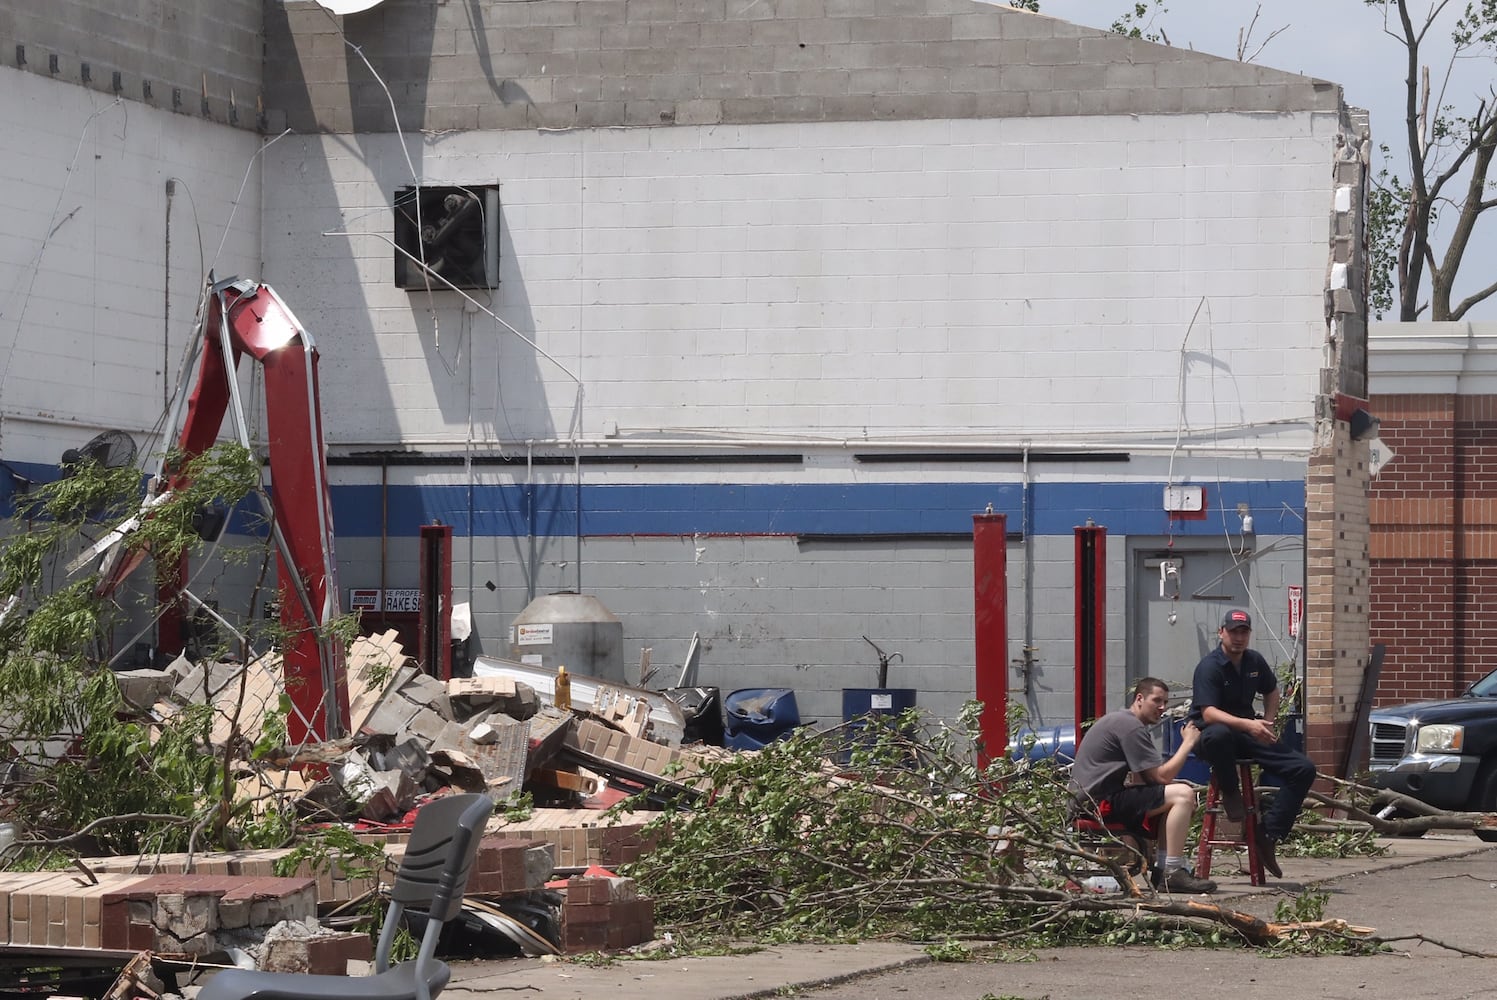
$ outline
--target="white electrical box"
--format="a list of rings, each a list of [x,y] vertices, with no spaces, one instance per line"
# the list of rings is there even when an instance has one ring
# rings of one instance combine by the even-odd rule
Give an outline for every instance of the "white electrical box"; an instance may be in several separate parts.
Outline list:
[[[1204,506],[1203,488],[1199,486],[1165,486],[1163,497],[1163,507],[1166,512],[1201,512]]]

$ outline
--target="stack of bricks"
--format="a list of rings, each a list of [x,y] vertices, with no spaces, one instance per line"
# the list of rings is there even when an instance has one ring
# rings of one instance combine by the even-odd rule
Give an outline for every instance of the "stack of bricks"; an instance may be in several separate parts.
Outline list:
[[[552,849],[545,840],[490,837],[482,839],[467,892],[492,895],[523,892],[540,887],[550,876]],[[289,849],[265,849],[192,855],[193,875],[214,875],[261,879],[274,876],[276,864],[293,852]],[[316,881],[316,900],[320,903],[339,903],[362,897],[377,887],[379,880],[376,875],[353,877],[335,865],[313,869],[311,862],[303,860],[295,876]],[[82,863],[92,872],[142,875],[157,874],[180,874],[189,857],[184,854],[157,854],[153,855],[83,859]],[[400,843],[385,843],[391,874],[403,856],[405,836],[399,836]],[[539,860],[534,854],[544,851]]]
[[[542,886],[551,873],[551,861],[548,843],[540,840],[508,839],[485,837],[480,843],[466,890],[468,895],[501,895],[524,892]],[[527,857],[536,849],[545,849],[543,871],[532,862],[527,865]]]
[[[575,877],[568,880],[562,912],[562,951],[567,954],[601,950],[618,950],[650,941],[654,936],[654,902],[638,895],[633,879],[618,877]]]
[[[535,809],[527,819],[514,821],[497,821],[490,826],[505,836],[546,841],[552,846],[554,867],[559,868],[582,868],[591,865],[613,866],[634,861],[653,846],[653,840],[642,835],[643,826],[660,814],[655,812],[637,811],[623,814],[620,818],[609,817],[595,810],[579,809]]]
[[[129,887],[143,880],[141,876],[121,874],[100,876],[95,884],[81,884],[77,873],[9,872],[0,875],[0,943],[7,945],[99,949],[103,947],[103,902],[106,895]]]
[[[582,756],[601,763],[612,763],[638,773],[683,783],[700,772],[700,762],[695,756],[679,749],[628,734],[594,720],[582,719],[568,733],[565,746]]]
[[[150,951],[167,954],[204,955],[223,949],[218,933],[270,927],[282,921],[316,918],[315,883],[310,879],[213,875],[156,875],[137,878],[100,895],[102,931],[98,948],[120,950]]]
[[[262,849],[191,855],[193,875],[221,875],[262,878],[275,876],[275,865],[293,852],[289,849]],[[361,897],[376,888],[378,880],[373,876],[354,877],[333,865],[315,870],[309,861],[303,861],[294,876],[316,880],[316,900],[321,903],[338,903]],[[93,873],[150,874],[181,874],[190,857],[185,854],[153,854],[138,856],[84,858],[81,863]],[[391,851],[394,856],[398,861],[398,852]]]

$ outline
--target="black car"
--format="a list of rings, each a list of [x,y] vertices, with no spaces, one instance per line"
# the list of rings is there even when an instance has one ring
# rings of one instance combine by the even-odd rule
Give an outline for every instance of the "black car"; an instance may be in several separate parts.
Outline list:
[[[1370,769],[1373,783],[1440,808],[1455,811],[1497,812],[1497,670],[1474,682],[1460,698],[1419,702],[1374,710],[1370,716]],[[1476,830],[1477,836],[1486,841],[1497,841],[1497,830]]]

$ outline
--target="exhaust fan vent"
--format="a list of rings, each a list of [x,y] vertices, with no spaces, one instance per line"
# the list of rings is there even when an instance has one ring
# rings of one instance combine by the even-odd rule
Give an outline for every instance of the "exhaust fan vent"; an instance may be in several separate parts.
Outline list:
[[[394,209],[395,284],[407,289],[492,289],[499,285],[499,190],[497,185],[471,186],[426,186],[401,188],[396,193]]]

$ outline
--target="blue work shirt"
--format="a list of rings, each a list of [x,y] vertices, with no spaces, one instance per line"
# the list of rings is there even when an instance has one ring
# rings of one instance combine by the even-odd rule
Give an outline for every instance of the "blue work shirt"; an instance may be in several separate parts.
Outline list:
[[[1241,718],[1254,718],[1257,714],[1254,704],[1255,696],[1275,691],[1277,684],[1276,676],[1264,657],[1253,649],[1244,650],[1239,667],[1235,667],[1219,644],[1216,649],[1202,658],[1194,671],[1191,718],[1199,722],[1204,708],[1210,706]]]

